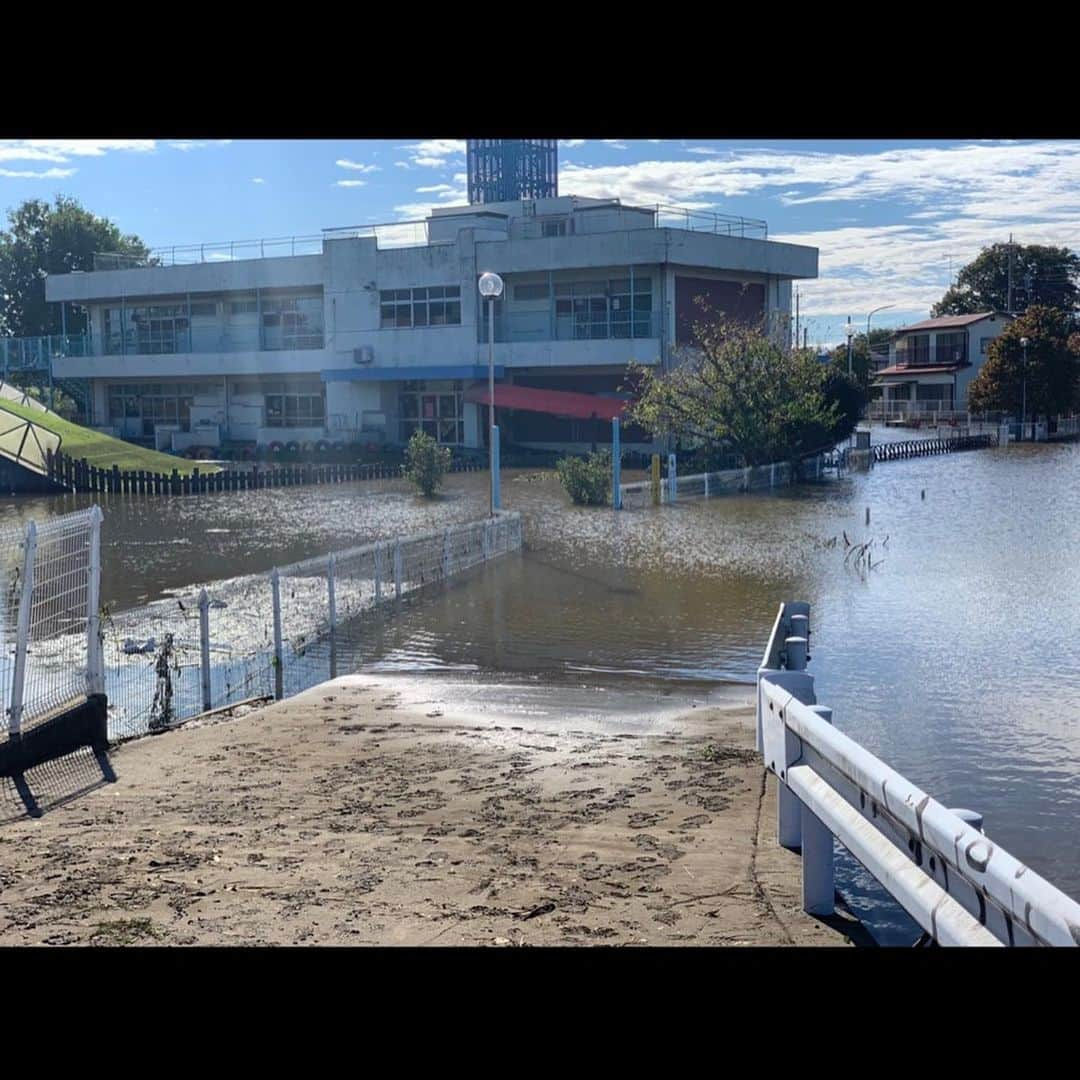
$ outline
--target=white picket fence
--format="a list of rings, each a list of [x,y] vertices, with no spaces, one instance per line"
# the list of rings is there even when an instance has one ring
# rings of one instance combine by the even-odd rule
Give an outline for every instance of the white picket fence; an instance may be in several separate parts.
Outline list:
[[[96,507],[18,528],[0,529],[0,569],[5,594],[0,609],[0,689],[5,705],[4,726],[9,736],[16,736],[103,689],[102,657],[99,627],[101,509]]]
[[[1080,905],[995,844],[981,829],[982,819],[972,811],[948,809],[831,725],[832,710],[816,703],[813,676],[806,671],[810,633],[810,604],[792,601],[781,605],[758,673],[757,746],[778,781],[778,843],[802,854],[803,907],[810,914],[826,915],[834,913],[834,839],[839,840],[939,945],[1080,946]]]

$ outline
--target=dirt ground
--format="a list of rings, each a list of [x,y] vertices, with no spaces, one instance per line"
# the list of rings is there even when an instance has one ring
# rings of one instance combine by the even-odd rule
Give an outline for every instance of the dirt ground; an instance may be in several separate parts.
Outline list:
[[[798,858],[775,844],[775,791],[753,750],[753,714],[745,706],[701,709],[642,733],[454,719],[436,705],[405,705],[385,680],[351,676],[237,718],[195,721],[175,731],[123,745],[109,754],[116,781],[107,783],[90,752],[42,767],[26,777],[45,814],[31,820],[9,780],[0,783],[0,944],[639,945],[844,945],[860,928],[840,915],[826,924],[801,912]]]

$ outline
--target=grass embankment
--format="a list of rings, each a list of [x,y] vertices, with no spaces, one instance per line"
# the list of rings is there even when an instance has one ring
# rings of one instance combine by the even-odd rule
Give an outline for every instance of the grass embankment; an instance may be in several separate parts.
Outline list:
[[[171,473],[174,468],[182,475],[188,475],[198,463],[171,455],[144,448],[65,420],[54,413],[39,410],[0,398],[0,410],[25,420],[29,420],[61,437],[61,451],[76,459],[85,459],[93,467],[111,469],[115,464],[121,471],[142,470],[159,473]],[[217,472],[218,468],[211,466],[199,466],[202,473]]]

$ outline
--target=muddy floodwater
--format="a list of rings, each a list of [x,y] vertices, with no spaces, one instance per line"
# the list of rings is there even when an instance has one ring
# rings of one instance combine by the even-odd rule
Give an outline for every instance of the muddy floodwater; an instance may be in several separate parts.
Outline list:
[[[812,664],[819,700],[833,707],[835,724],[947,805],[983,812],[988,835],[1071,895],[1080,897],[1080,854],[1074,842],[1080,799],[1080,444],[1042,444],[902,461],[815,485],[620,513],[570,507],[552,474],[505,471],[503,503],[525,515],[525,550],[471,573],[466,581],[411,606],[351,641],[345,663],[359,670],[401,673],[420,685],[433,672],[456,683],[463,706],[501,694],[504,708],[544,717],[556,687],[581,711],[612,714],[669,699],[705,701],[712,693],[747,694],[780,600],[805,599],[812,605]],[[250,574],[338,548],[484,516],[487,474],[450,476],[443,497],[425,504],[395,482],[238,493],[183,499],[98,497],[105,512],[103,600],[119,610],[171,595],[188,598],[200,583]],[[839,887],[881,940],[900,943],[912,937],[912,927],[852,861],[842,860]],[[65,512],[87,503],[75,498],[7,501],[0,523]],[[845,566],[845,536],[852,542],[874,541],[873,570]]]

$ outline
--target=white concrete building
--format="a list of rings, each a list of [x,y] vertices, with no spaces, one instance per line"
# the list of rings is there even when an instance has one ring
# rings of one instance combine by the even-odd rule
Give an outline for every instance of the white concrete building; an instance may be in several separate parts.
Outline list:
[[[967,389],[987,358],[989,345],[1004,329],[1011,317],[1004,313],[986,312],[975,314],[934,318],[897,329],[890,343],[888,363],[876,373],[874,385],[882,389],[880,412],[885,415],[899,414],[916,416],[929,413],[967,411]]]
[[[668,365],[676,348],[689,340],[698,295],[732,317],[761,320],[786,336],[793,279],[817,277],[818,249],[768,241],[763,221],[623,206],[619,201],[560,197],[435,210],[425,223],[327,230],[322,237],[158,251],[159,265],[120,265],[104,256],[95,271],[48,277],[47,300],[88,311],[90,332],[82,342],[54,351],[52,366],[56,378],[91,380],[91,423],[163,449],[312,442],[402,443],[419,427],[451,446],[482,447],[486,439],[487,312],[475,284],[482,271],[500,273],[506,288],[496,307],[496,379],[515,388],[515,408],[498,410],[504,440],[512,444],[554,448],[610,440],[610,425],[591,419],[587,401],[552,398],[547,390],[619,397],[628,362]],[[629,445],[645,436],[627,431]]]

